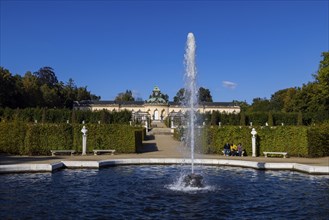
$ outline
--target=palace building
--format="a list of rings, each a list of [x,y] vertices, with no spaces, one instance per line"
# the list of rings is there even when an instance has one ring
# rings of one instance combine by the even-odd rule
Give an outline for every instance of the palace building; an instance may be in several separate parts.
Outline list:
[[[177,117],[183,115],[187,109],[179,103],[172,102],[168,102],[162,98],[162,94],[159,88],[155,86],[149,99],[145,101],[132,101],[128,102],[112,101],[93,101],[89,100],[85,101],[76,101],[74,104],[74,109],[83,110],[99,111],[104,109],[110,111],[117,111],[128,110],[132,112],[132,116],[133,120],[137,119],[143,121],[147,119],[151,119],[153,121],[161,121],[167,117]],[[203,113],[216,111],[230,113],[240,113],[240,107],[235,105],[231,102],[200,102],[198,108],[198,112]]]

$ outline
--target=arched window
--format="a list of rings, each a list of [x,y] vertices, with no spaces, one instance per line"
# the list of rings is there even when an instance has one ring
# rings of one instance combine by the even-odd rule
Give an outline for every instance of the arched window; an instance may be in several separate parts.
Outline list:
[[[159,113],[157,109],[154,111],[154,120],[159,120]]]

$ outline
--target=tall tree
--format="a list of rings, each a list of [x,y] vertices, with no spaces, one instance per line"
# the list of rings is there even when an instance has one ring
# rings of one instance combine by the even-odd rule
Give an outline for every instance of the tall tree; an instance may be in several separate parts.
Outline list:
[[[254,97],[253,102],[249,108],[248,107],[248,112],[266,112],[270,110],[271,110],[270,101],[268,99],[264,98],[255,98]]]
[[[43,102],[43,97],[42,93],[40,89],[40,86],[38,82],[38,78],[29,71],[27,72],[26,72],[22,79],[22,83],[24,88],[26,100],[26,106],[24,107],[37,107],[38,105],[40,108]]]
[[[81,87],[77,88],[76,100],[78,101],[85,100],[91,100],[91,96],[89,90],[88,92],[87,87]]]
[[[126,92],[122,92],[117,95],[115,99],[115,101],[135,101],[135,99],[134,98],[131,90],[126,90]]]
[[[173,101],[176,103],[183,103],[184,99],[184,96],[185,90],[186,89],[182,88],[176,93],[176,96],[174,96]]]
[[[16,103],[15,104],[16,93],[17,91],[15,79],[9,71],[9,70],[0,67],[0,107],[15,107]]]
[[[210,90],[202,87],[200,87],[198,91],[198,98],[199,102],[213,102]],[[182,88],[176,93],[176,96],[174,96],[173,101],[179,103],[183,103],[187,95],[185,94],[185,90],[186,89]]]
[[[286,93],[284,97],[283,102],[284,104],[282,109],[280,109],[284,112],[295,112],[299,110],[296,107],[296,96],[298,92],[298,88],[290,88],[286,90]]]
[[[249,106],[249,104],[245,101],[243,101],[233,100],[233,104],[240,107],[241,111],[247,112],[246,111],[248,110]]]
[[[276,92],[272,95],[270,100],[271,110],[273,111],[292,112],[296,110],[296,105],[295,101],[297,90],[296,88],[288,88],[286,89],[280,90]]]
[[[42,85],[41,85],[40,89],[42,93],[43,102],[42,106],[47,107],[53,108],[58,107],[63,107],[61,100],[61,98],[59,94],[57,89],[55,88],[51,88],[48,84],[44,84]]]
[[[318,95],[319,104],[322,105],[324,110],[329,111],[329,52],[323,52],[322,55],[323,58],[319,65],[319,69],[316,75],[314,76],[318,85],[319,94],[318,92],[317,96]]]
[[[38,79],[41,85],[46,84],[50,87],[54,87],[58,82],[58,80],[54,71],[53,68],[49,67],[42,67],[44,68],[40,68],[38,71],[34,72],[34,74]]]
[[[198,92],[199,102],[213,102],[211,94],[209,89],[203,88],[204,87],[200,87]]]
[[[62,95],[64,103],[63,103],[65,107],[70,108],[73,104],[73,102],[77,100],[75,90],[76,92],[77,88],[75,84],[73,79],[71,78],[70,78],[67,83],[63,86]]]
[[[284,108],[285,100],[287,93],[288,89],[282,89],[284,90],[280,90],[271,95],[271,100],[270,98],[271,106],[271,110],[276,111],[280,111]]]
[[[23,77],[19,75],[12,76],[11,72],[0,66],[0,107],[20,108],[31,107],[52,107],[61,108],[63,107],[72,108],[75,100],[79,101],[82,100],[99,100],[100,97],[90,93],[87,89],[87,87],[77,87],[74,83],[73,79],[69,79],[69,81],[66,85],[61,81],[58,80],[54,71],[51,67],[44,67],[33,73],[28,70]]]

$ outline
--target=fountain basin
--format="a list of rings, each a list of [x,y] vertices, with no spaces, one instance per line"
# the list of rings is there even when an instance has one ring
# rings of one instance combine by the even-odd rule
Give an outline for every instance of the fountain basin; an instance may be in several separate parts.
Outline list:
[[[133,158],[131,159],[117,159],[97,161],[63,161],[51,164],[22,164],[4,165],[0,165],[0,173],[32,172],[51,172],[62,169],[67,168],[90,168],[97,169],[110,166],[131,165],[156,164],[159,165],[182,164],[191,164],[191,159],[171,158]],[[329,166],[316,166],[294,163],[288,163],[284,162],[278,163],[269,163],[252,161],[238,160],[216,159],[195,159],[194,162],[197,165],[225,166],[234,166],[238,167],[251,168],[259,170],[288,170],[302,172],[310,174],[329,175]]]
[[[287,171],[269,171],[223,166],[196,166],[196,173],[201,173],[204,179],[205,188],[199,189],[179,188],[174,184],[181,175],[189,171],[189,164],[184,165],[166,165],[162,166],[146,165],[117,166],[100,169],[67,169],[53,173],[30,173],[2,175],[0,183],[0,219],[70,219],[74,218],[91,219],[220,219],[283,219],[289,218],[294,219],[322,219],[329,212],[328,198],[329,176],[316,176]]]

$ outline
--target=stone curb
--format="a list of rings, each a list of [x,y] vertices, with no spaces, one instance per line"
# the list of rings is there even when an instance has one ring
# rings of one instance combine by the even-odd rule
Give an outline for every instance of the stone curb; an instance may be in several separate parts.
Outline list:
[[[65,166],[62,161],[57,163],[51,164],[22,164],[4,165],[0,165],[0,173],[11,173],[30,172],[51,172],[60,169],[64,168]]]
[[[57,163],[51,164],[26,164],[4,165],[0,165],[0,173],[10,173],[33,172],[52,172],[60,169],[67,168],[75,169],[84,168],[89,168],[98,169],[104,167],[126,165],[136,165],[151,164],[155,165],[180,164],[191,164],[191,159],[162,158],[135,158],[133,159],[118,159],[98,161],[62,161]],[[218,159],[195,159],[193,164],[197,165],[228,166],[251,168],[259,170],[288,170],[302,172],[310,174],[325,175],[329,175],[329,166],[313,166],[295,163],[269,163],[249,161],[232,160]]]

